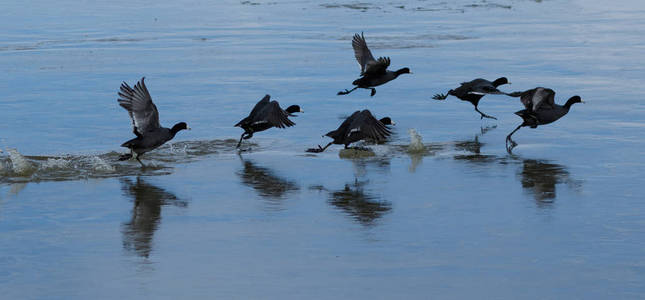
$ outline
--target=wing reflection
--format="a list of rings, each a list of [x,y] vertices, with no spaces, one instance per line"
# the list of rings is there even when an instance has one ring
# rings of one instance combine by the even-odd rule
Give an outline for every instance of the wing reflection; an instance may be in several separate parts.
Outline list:
[[[356,221],[366,226],[373,225],[378,218],[391,210],[391,204],[386,201],[380,200],[375,196],[365,192],[363,188],[364,183],[360,183],[357,181],[352,185],[346,184],[344,188],[330,193],[330,203],[334,206],[340,209],[350,216]]]
[[[542,161],[530,159],[523,160],[523,166],[519,173],[521,180],[522,187],[528,192],[534,196],[535,201],[539,204],[548,204],[552,203],[556,197],[556,185],[558,184],[571,182],[570,175],[564,166],[558,164],[548,163]]]
[[[273,171],[267,168],[258,166],[248,160],[243,160],[243,169],[237,173],[244,184],[251,187],[258,192],[260,196],[270,200],[272,204],[280,204],[273,200],[284,198],[289,192],[290,192],[299,190],[299,186],[294,182],[282,178],[275,175]]]
[[[188,203],[163,189],[147,183],[147,182],[138,176],[135,183],[128,178],[121,179],[123,193],[133,201],[134,205],[132,212],[132,216],[129,222],[122,224],[123,246],[125,250],[133,252],[142,257],[149,257],[153,247],[153,237],[161,220],[161,207],[167,205],[172,205],[180,207],[186,207]]]

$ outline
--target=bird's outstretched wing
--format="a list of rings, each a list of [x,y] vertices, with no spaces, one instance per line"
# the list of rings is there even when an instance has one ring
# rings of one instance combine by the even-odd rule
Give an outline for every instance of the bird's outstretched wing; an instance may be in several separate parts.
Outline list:
[[[160,128],[158,110],[153,102],[144,82],[145,76],[132,89],[127,83],[123,82],[120,88],[118,103],[122,107],[127,110],[132,120],[135,132],[143,135],[147,132]]]
[[[379,141],[384,140],[392,133],[386,126],[373,116],[369,110],[362,110],[359,114],[355,116],[350,124],[347,134],[348,138],[353,135],[361,135],[360,138],[368,138]]]
[[[374,65],[383,64],[383,62],[379,63],[373,56],[367,45],[363,35],[363,33],[361,35],[355,34],[352,40],[352,46],[354,51],[355,57],[361,69],[361,75],[372,69]],[[385,58],[379,58],[379,61],[383,59]],[[389,58],[387,63],[389,66]]]
[[[288,113],[282,109],[277,101],[271,101],[260,110],[257,115],[254,116],[253,124],[258,123],[262,123],[267,122],[275,127],[281,128],[290,127],[296,124],[288,119]]]
[[[346,118],[340,126],[335,130],[331,131],[324,135],[330,137],[335,140],[340,139],[341,141],[349,130],[349,126],[360,113],[360,111],[356,110],[353,114]]]
[[[259,100],[256,104],[249,115],[250,116],[255,116],[270,103],[270,95],[266,94],[260,101]]]
[[[233,126],[241,126],[244,124],[248,124],[252,123],[258,114],[263,108],[269,104],[270,95],[266,94],[260,101],[258,101],[248,116],[241,120],[236,124]]]
[[[385,74],[386,71],[390,64],[390,58],[388,57],[379,57],[379,59],[368,64],[365,69],[363,73],[360,75],[380,75]]]

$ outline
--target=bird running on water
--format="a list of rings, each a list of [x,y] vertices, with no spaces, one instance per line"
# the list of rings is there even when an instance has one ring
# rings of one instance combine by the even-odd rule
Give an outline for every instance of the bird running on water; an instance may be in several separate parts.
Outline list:
[[[132,121],[133,127],[133,132],[136,137],[122,144],[121,147],[125,147],[130,149],[130,153],[123,155],[118,159],[122,161],[134,158],[144,167],[146,166],[140,160],[141,155],[156,148],[173,139],[177,132],[186,129],[190,129],[184,121],[176,124],[171,128],[161,127],[159,121],[159,114],[157,108],[153,102],[144,82],[144,77],[132,88],[125,82],[121,83],[118,102],[120,106],[126,109]]]
[[[584,103],[580,96],[576,95],[572,97],[563,105],[559,105],[554,103],[555,92],[551,89],[539,87],[522,92],[514,92],[507,95],[520,98],[522,103],[526,109],[515,112],[516,115],[520,116],[524,121],[506,137],[506,149],[510,153],[517,143],[511,139],[511,136],[522,127],[536,128],[540,125],[545,125],[556,121],[568,113],[572,105],[576,103]]]
[[[285,110],[282,109],[277,101],[270,101],[270,95],[265,95],[254,107],[249,115],[233,126],[240,127],[244,130],[236,147],[239,148],[243,139],[250,139],[254,133],[266,130],[273,127],[283,128],[295,125],[288,117],[293,115],[296,112],[305,112],[297,105],[291,105]]]
[[[392,132],[385,125],[395,125],[389,117],[382,118],[380,121],[374,117],[369,110],[365,110],[361,111],[356,111],[350,116],[335,130],[329,132],[324,135],[330,137],[334,140],[322,148],[319,144],[317,148],[311,148],[306,151],[317,153],[322,152],[333,144],[345,145],[345,149],[349,148],[349,144],[366,139],[370,139],[376,141],[381,141],[386,139]]]

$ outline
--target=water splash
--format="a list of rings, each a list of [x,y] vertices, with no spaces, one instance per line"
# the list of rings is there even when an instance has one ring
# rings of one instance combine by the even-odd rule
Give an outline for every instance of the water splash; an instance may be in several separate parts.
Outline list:
[[[421,153],[426,152],[426,148],[423,142],[422,136],[414,129],[412,128],[408,130],[408,132],[411,140],[409,145],[408,148],[408,152],[411,153]]]
[[[41,164],[39,168],[42,170],[48,170],[65,169],[70,167],[71,165],[71,161],[61,158],[48,158],[46,161]]]
[[[89,162],[93,169],[94,170],[100,172],[115,172],[116,168],[104,160],[97,156],[93,156],[89,158]]]
[[[44,181],[76,180],[81,179],[114,177],[138,175],[160,175],[169,174],[174,164],[185,163],[197,160],[205,156],[226,152],[235,152],[236,141],[231,139],[225,140],[211,140],[179,142],[163,146],[144,155],[143,162],[147,166],[143,169],[137,161],[119,161],[120,153],[114,151],[102,154],[82,155],[34,156],[22,155],[17,149],[7,149],[7,155],[0,156],[0,184],[9,184]]]
[[[6,149],[9,154],[9,158],[11,163],[11,168],[10,172],[17,176],[30,176],[33,172],[35,168],[28,160],[15,149]]]

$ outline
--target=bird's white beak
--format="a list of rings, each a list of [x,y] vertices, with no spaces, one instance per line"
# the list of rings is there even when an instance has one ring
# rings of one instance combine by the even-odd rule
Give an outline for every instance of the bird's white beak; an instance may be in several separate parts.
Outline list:
[[[192,128],[188,126],[187,125],[187,130],[192,130]]]
[[[587,103],[583,100],[581,100],[581,103]]]
[[[392,126],[393,125],[395,125],[397,124],[393,121],[391,121]]]
[[[300,109],[300,112],[303,113],[304,113],[304,110]]]

